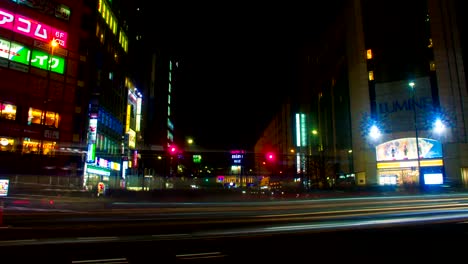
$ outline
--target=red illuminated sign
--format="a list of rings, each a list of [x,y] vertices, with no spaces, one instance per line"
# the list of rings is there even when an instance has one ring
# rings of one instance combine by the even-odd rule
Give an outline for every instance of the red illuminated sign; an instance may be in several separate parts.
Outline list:
[[[40,40],[48,43],[55,39],[61,47],[65,48],[68,34],[65,32],[26,17],[18,14],[13,13],[3,9],[0,9],[0,27]]]

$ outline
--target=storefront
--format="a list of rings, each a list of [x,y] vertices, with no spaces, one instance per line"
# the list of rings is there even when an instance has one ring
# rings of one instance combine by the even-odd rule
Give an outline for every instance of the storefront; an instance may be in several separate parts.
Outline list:
[[[444,181],[444,170],[442,144],[438,141],[433,139],[423,138],[418,138],[419,146],[419,161],[417,156],[418,151],[415,138],[402,138],[382,143],[376,147],[377,172],[378,182],[381,185],[416,185],[420,184],[420,179],[424,180],[424,184],[442,184]]]
[[[119,186],[120,176],[120,164],[112,161],[108,161],[102,158],[96,158],[96,163],[87,163],[85,166],[84,184],[85,188],[89,190],[93,190],[97,188],[100,183],[103,183],[106,189],[111,188],[116,188],[116,186]]]

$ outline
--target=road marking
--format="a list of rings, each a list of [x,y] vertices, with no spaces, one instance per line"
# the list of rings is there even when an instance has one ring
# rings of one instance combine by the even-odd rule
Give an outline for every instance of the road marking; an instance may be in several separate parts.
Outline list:
[[[80,240],[85,240],[94,241],[111,240],[117,240],[120,238],[116,237],[78,237],[75,239]]]
[[[33,242],[37,242],[39,240],[35,239],[25,239],[23,240],[10,240],[0,241],[0,246],[5,246],[19,244],[25,244]]]
[[[115,263],[113,264],[122,263],[128,263],[127,259],[125,258],[114,258],[112,259],[103,259],[85,260],[76,260],[71,262],[74,263],[109,263]]]
[[[176,258],[186,259],[190,259],[215,258],[225,257],[226,255],[220,253],[222,252],[207,252],[205,253],[196,253],[180,254],[176,255]]]
[[[190,237],[190,234],[160,234],[158,235],[152,235],[152,237],[157,238],[166,239],[181,238],[185,238]]]

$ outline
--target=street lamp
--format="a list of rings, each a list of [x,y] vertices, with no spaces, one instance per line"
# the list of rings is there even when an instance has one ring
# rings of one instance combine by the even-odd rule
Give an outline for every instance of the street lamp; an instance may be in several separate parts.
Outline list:
[[[51,66],[53,62],[54,49],[59,45],[58,41],[56,39],[52,39],[50,43],[50,56],[47,61],[47,80],[46,93],[46,97],[44,101],[44,106],[43,106],[41,119],[42,131],[40,147],[40,156],[44,155],[45,150],[43,144],[44,146],[44,138],[45,130],[44,126],[48,125],[47,124],[47,109],[48,104],[51,100],[49,99],[50,87],[50,76]]]
[[[420,186],[424,186],[424,179],[421,174],[420,165],[420,155],[419,138],[418,134],[417,117],[416,107],[415,98],[415,87],[414,89],[415,83],[413,82],[409,82],[409,85],[411,89],[411,93],[412,97],[411,96],[413,114],[413,118],[415,134],[417,158],[418,169],[418,173]]]

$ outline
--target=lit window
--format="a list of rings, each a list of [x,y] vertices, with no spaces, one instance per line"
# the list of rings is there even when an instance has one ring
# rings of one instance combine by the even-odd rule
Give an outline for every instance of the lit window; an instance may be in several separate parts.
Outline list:
[[[432,48],[433,47],[433,43],[432,38],[429,38],[429,41],[428,48]]]
[[[16,118],[16,106],[11,104],[5,103],[0,103],[0,118],[5,119],[11,120],[15,120]]]
[[[41,124],[41,122],[42,110],[33,108],[29,108],[28,115],[28,124]]]
[[[4,137],[0,138],[0,151],[11,151],[11,152],[15,151],[15,140],[12,138],[11,138]]]
[[[367,59],[372,59],[373,58],[372,51],[373,50],[369,49],[367,51]]]
[[[28,138],[25,138],[23,141],[22,152],[24,153],[39,154],[40,152],[40,148],[41,142],[38,140],[32,140]]]
[[[435,71],[436,70],[436,66],[434,61],[430,61],[430,71]]]
[[[374,80],[374,75],[373,71],[369,71],[369,80],[372,81]]]
[[[54,112],[47,111],[45,115],[41,109],[29,108],[28,115],[28,124],[43,124],[48,126],[52,126],[56,128],[58,128],[59,122],[59,114]]]
[[[58,128],[59,122],[59,114],[57,113],[48,111],[46,115],[45,124],[45,125],[50,126],[54,126],[52,127]]]

